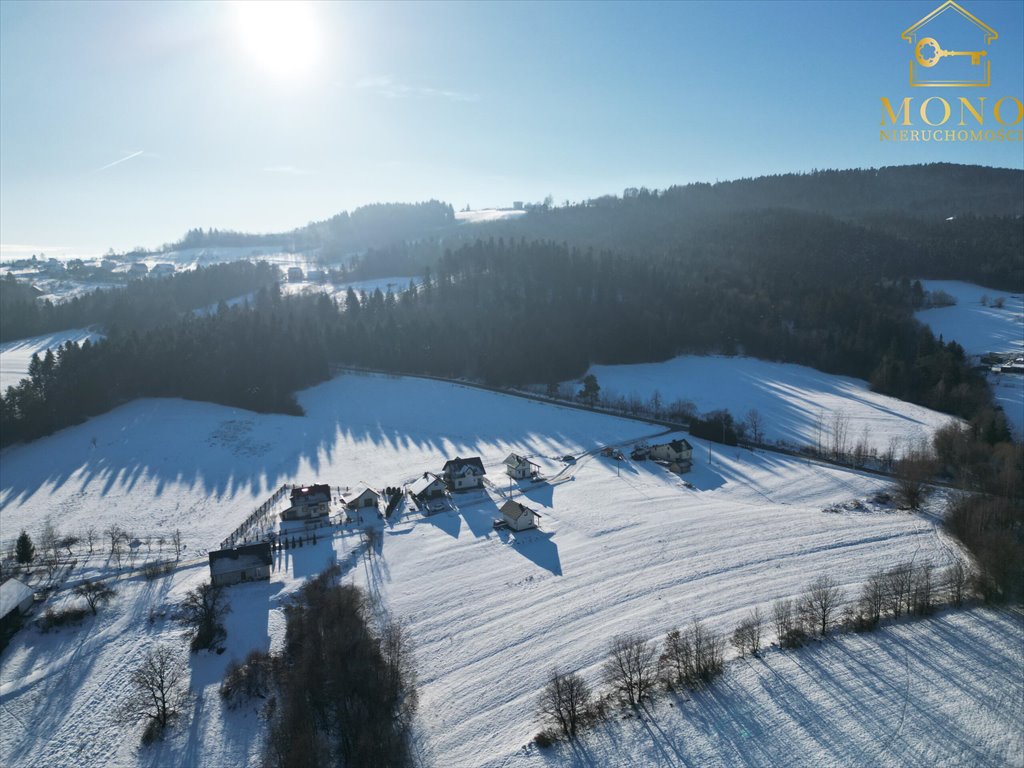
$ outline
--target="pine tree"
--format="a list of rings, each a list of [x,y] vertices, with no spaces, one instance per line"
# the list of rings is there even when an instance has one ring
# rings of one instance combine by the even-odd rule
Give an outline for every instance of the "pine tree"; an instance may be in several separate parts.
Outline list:
[[[34,558],[35,554],[35,547],[28,533],[23,529],[18,538],[16,544],[16,558],[18,563],[23,564],[30,564]]]

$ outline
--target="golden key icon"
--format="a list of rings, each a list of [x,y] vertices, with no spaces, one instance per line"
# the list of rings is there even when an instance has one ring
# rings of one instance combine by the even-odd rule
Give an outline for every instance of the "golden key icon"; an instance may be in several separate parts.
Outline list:
[[[915,55],[917,60],[920,65],[926,68],[930,68],[936,65],[941,58],[952,56],[970,56],[972,65],[980,65],[980,57],[987,55],[987,51],[947,51],[942,49],[934,38],[927,37],[922,39],[916,44]],[[922,53],[922,49],[929,45],[934,48],[934,52],[932,56],[926,58]]]

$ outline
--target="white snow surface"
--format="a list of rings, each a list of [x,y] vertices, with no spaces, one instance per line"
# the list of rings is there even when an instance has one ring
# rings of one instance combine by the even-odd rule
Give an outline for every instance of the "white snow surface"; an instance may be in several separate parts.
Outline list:
[[[455,220],[464,223],[483,223],[504,220],[513,219],[526,214],[526,210],[502,209],[481,209],[470,211],[459,211],[455,213]]]
[[[612,720],[585,734],[577,748],[560,746],[549,752],[529,748],[503,764],[511,768],[558,765],[575,767],[630,768],[634,766],[775,767],[854,766],[861,768],[999,767],[1024,765],[1024,739],[1020,725],[1024,716],[1024,637],[1020,615],[979,609],[961,613],[945,613],[926,621],[886,627],[870,635],[849,635],[793,652],[767,651],[761,659],[749,659],[727,665],[725,674],[708,690],[667,696],[641,710],[638,717]]]
[[[1024,352],[1024,297],[1020,294],[996,291],[965,282],[940,280],[921,280],[922,287],[927,291],[945,291],[957,300],[956,305],[918,311],[914,316],[920,321],[928,325],[936,336],[940,335],[947,341],[956,340],[968,354],[979,355],[990,352]],[[1004,306],[1001,310],[990,305],[998,298],[1004,299]],[[988,306],[981,304],[981,298],[988,296]]]
[[[728,631],[748,609],[798,594],[818,574],[829,573],[852,595],[872,572],[905,560],[946,565],[962,555],[938,526],[934,508],[918,514],[854,502],[888,486],[884,479],[780,455],[712,446],[693,438],[695,467],[683,480],[652,463],[616,462],[584,451],[654,436],[658,427],[433,381],[346,374],[299,394],[305,417],[254,414],[214,405],[173,400],[141,400],[28,445],[8,448],[0,456],[0,536],[6,544],[23,527],[36,532],[48,514],[63,532],[117,523],[141,536],[183,529],[189,558],[216,544],[283,482],[384,486],[408,482],[456,455],[481,457],[494,488],[455,495],[453,510],[426,517],[407,509],[385,525],[376,553],[366,553],[355,527],[278,555],[270,582],[230,587],[227,654],[190,656],[169,612],[186,590],[209,578],[204,558],[155,582],[124,573],[114,602],[80,626],[42,635],[35,627],[20,631],[0,660],[0,762],[6,766],[237,766],[257,764],[263,724],[254,707],[227,710],[216,692],[228,661],[254,648],[280,648],[284,630],[283,605],[288,595],[332,560],[379,599],[383,612],[406,623],[415,646],[420,695],[416,748],[426,766],[504,766],[543,758],[524,748],[538,729],[535,702],[551,667],[578,670],[596,684],[609,639],[626,630],[654,639],[697,616],[718,631]],[[947,702],[928,739],[936,756],[958,749],[1019,757],[1019,745],[995,727],[1020,704],[1018,680],[1005,674],[1008,641],[1018,630],[998,619],[950,618],[964,631],[939,633],[940,643],[929,642],[930,623],[893,631],[915,636],[913,678],[903,645],[882,645],[877,679],[864,674],[855,638],[836,643],[835,655],[771,659],[775,670],[738,682],[731,676],[706,699],[721,704],[694,723],[682,721],[648,744],[625,724],[621,749],[614,730],[595,732],[594,765],[627,765],[631,748],[674,766],[673,750],[699,749],[730,765],[730,739],[746,727],[769,744],[742,746],[753,765],[783,751],[800,720],[785,715],[845,703],[832,731],[813,718],[791,748],[798,763],[844,762],[876,710],[892,751],[922,749],[929,710],[896,717],[899,701],[915,702],[926,672],[932,702]],[[145,751],[138,747],[139,732],[118,724],[112,715],[131,669],[148,647],[161,639],[180,647],[195,697],[165,743]],[[491,527],[507,494],[541,512],[542,529],[513,535]],[[724,706],[740,683],[788,697],[756,723],[752,711]],[[532,457],[550,481],[521,487],[502,475],[502,460],[512,450]],[[974,633],[957,647],[973,677],[943,674],[951,634]],[[692,726],[711,732],[703,741],[676,743]],[[98,556],[80,565],[77,576],[103,566]],[[569,466],[555,458],[568,452],[580,458]],[[887,680],[896,680],[907,693],[900,700]]]
[[[840,412],[849,422],[847,434],[851,446],[863,438],[869,446],[881,453],[888,449],[891,440],[897,440],[903,449],[920,440],[929,440],[936,429],[949,422],[953,417],[871,391],[864,380],[827,374],[805,366],[765,361],[753,358],[683,355],[661,363],[592,366],[589,372],[597,377],[602,397],[637,395],[646,402],[656,390],[666,406],[676,399],[691,401],[700,413],[725,408],[741,422],[752,408],[761,415],[766,441],[801,446],[827,445],[834,418]]]
[[[73,329],[0,344],[0,392],[6,392],[7,387],[16,385],[24,378],[28,376],[28,370],[32,355],[37,353],[42,357],[48,349],[54,349],[55,354],[57,348],[69,341],[81,343],[88,339],[94,341],[103,338],[103,334],[87,329]]]

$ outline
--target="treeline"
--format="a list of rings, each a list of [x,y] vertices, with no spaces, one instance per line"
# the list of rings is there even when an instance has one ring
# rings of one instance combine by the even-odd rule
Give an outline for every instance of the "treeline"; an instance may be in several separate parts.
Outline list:
[[[633,632],[611,639],[601,671],[603,689],[595,691],[580,673],[552,669],[538,701],[538,711],[546,726],[535,736],[535,743],[543,749],[562,739],[572,740],[609,717],[616,707],[627,706],[637,708],[663,691],[670,692],[711,687],[724,670],[727,645],[731,643],[740,657],[759,654],[772,634],[781,650],[798,649],[813,639],[839,632],[871,632],[887,619],[897,620],[905,616],[925,617],[944,605],[959,608],[974,596],[980,579],[960,560],[941,570],[928,563],[905,562],[871,574],[857,595],[848,595],[829,574],[814,579],[798,597],[777,599],[766,612],[756,606],[742,617],[729,636],[715,632],[698,619],[683,627],[670,629],[660,644]]]
[[[356,586],[338,583],[339,569],[336,565],[308,583],[284,609],[287,623],[284,648],[277,656],[253,651],[243,663],[230,665],[220,692],[231,706],[254,696],[270,699],[266,711],[270,719],[265,759],[266,764],[275,768],[314,768],[333,765],[399,767],[414,764],[409,741],[412,719],[417,703],[410,643],[400,625],[390,622],[379,632],[373,631],[367,596]]]
[[[176,397],[213,402],[261,412],[301,413],[294,392],[328,377],[328,363],[324,353],[336,308],[325,295],[309,300],[283,300],[276,283],[257,292],[251,307],[226,308],[207,316],[188,315],[173,324],[141,332],[120,333],[96,343],[87,341],[80,345],[70,342],[29,363],[29,377],[0,397],[0,444],[31,440],[77,423],[139,397]]]
[[[280,276],[277,267],[264,263],[253,264],[243,261],[198,268],[162,279],[148,279],[132,281],[123,289],[97,290],[56,304],[50,301],[40,302],[9,274],[0,281],[0,315],[4,319],[0,329],[0,342],[74,328],[99,325],[108,333],[142,331],[174,322],[184,313],[249,293],[277,281]]]
[[[738,354],[805,364],[823,371],[868,378],[875,390],[968,418],[991,406],[985,379],[970,369],[959,345],[936,340],[911,314],[923,297],[921,286],[906,279],[870,280],[859,276],[857,254],[886,249],[888,240],[824,217],[778,212],[728,228],[688,248],[682,258],[634,257],[584,251],[552,243],[477,242],[445,254],[419,290],[359,297],[352,291],[339,303],[324,295],[281,297],[275,286],[259,291],[251,305],[226,308],[208,317],[188,317],[148,331],[120,334],[98,344],[67,347],[31,366],[31,377],[0,400],[4,443],[34,438],[139,396],[187,397],[264,411],[298,412],[292,392],[325,379],[332,364],[476,379],[496,385],[549,384],[581,376],[590,365],[658,361],[684,352]],[[1005,426],[989,436],[993,441],[1005,438]]]

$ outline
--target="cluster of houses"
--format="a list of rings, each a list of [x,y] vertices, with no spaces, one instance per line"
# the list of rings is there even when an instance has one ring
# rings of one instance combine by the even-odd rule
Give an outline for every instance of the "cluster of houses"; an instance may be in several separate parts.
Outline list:
[[[328,484],[313,484],[306,486],[296,486],[291,490],[289,506],[281,513],[281,521],[318,521],[330,519],[333,502],[350,512],[371,509],[378,513],[382,496],[378,491],[366,486],[334,491]],[[406,492],[421,508],[425,508],[433,501],[444,498],[448,493],[483,488],[486,471],[480,457],[457,457],[445,462],[439,473],[427,472],[406,486]],[[271,542],[265,541],[212,552],[209,556],[212,582],[219,585],[269,578],[272,561]],[[634,460],[650,459],[665,464],[672,472],[681,473],[691,470],[693,447],[686,439],[675,439],[666,443],[649,446],[641,444],[635,447],[631,455]],[[542,515],[518,501],[509,499],[500,507],[501,519],[494,525],[516,531],[524,531],[538,527]],[[505,473],[510,478],[520,480],[536,480],[541,468],[527,457],[512,452],[504,461]],[[400,489],[387,489],[389,495],[400,493]]]

